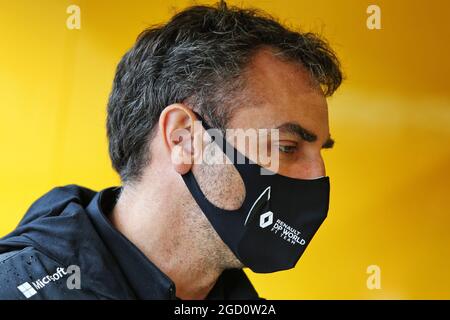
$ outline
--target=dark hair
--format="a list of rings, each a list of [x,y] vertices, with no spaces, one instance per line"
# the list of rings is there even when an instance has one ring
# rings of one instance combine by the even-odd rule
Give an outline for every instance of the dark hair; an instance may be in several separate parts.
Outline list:
[[[243,71],[256,50],[266,47],[270,48],[283,57],[303,65],[322,88],[325,95],[330,96],[339,86],[342,80],[342,75],[337,57],[326,42],[313,33],[303,33],[291,31],[284,27],[273,18],[257,10],[229,7],[222,1],[216,6],[194,6],[177,13],[166,25],[151,27],[139,35],[135,44],[123,57],[118,65],[108,105],[107,132],[109,143],[109,151],[113,166],[120,175],[123,183],[139,179],[143,167],[149,163],[150,157],[148,145],[163,109],[170,104],[184,102],[188,104],[213,126],[224,129],[230,117],[237,94],[244,86]]]

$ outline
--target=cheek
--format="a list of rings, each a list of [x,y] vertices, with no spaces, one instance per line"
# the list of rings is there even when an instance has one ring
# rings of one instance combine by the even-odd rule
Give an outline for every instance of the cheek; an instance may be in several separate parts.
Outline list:
[[[193,165],[193,172],[203,193],[211,203],[220,208],[228,210],[235,210],[240,208],[245,198],[245,187],[241,177],[235,167],[231,164],[214,164],[210,165],[206,164]]]

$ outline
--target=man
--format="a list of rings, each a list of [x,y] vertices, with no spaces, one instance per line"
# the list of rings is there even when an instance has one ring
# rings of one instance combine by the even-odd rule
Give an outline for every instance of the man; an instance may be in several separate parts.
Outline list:
[[[332,147],[334,141],[330,138],[326,98],[339,87],[342,77],[337,57],[325,42],[313,34],[290,31],[271,18],[257,11],[228,7],[222,2],[215,7],[194,6],[175,15],[167,24],[145,30],[119,63],[108,105],[107,128],[110,155],[114,169],[120,174],[122,186],[97,192],[73,185],[53,189],[33,204],[16,229],[0,241],[0,299],[259,299],[258,295],[241,268],[248,267],[256,272],[272,272],[293,268],[327,214],[329,187],[321,154],[321,149]],[[226,129],[258,130],[269,129],[272,134],[266,136],[271,146],[271,164],[276,163],[276,171],[259,161],[259,150],[238,146]],[[198,155],[212,146],[214,155],[242,156],[245,162],[223,163],[196,161]]]

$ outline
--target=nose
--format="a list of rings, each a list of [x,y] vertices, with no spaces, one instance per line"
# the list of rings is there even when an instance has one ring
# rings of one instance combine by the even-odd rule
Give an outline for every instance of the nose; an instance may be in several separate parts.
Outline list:
[[[313,162],[311,166],[309,179],[312,179],[322,177],[326,175],[325,165],[322,157],[320,153]]]
[[[320,152],[313,155],[305,156],[297,163],[293,169],[293,173],[292,177],[298,178],[299,179],[303,179],[310,180],[322,177],[326,175],[325,165],[322,156]]]

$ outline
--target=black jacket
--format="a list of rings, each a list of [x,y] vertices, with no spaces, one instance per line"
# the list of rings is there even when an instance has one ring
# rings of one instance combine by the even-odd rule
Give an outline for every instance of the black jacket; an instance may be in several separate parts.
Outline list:
[[[73,185],[52,189],[33,204],[15,230],[0,240],[0,299],[176,299],[174,283],[150,261],[127,239],[112,226],[106,216],[113,209],[120,188],[109,188],[97,193],[89,189]],[[223,272],[207,299],[258,299],[258,295],[244,272],[239,269],[231,269]]]

